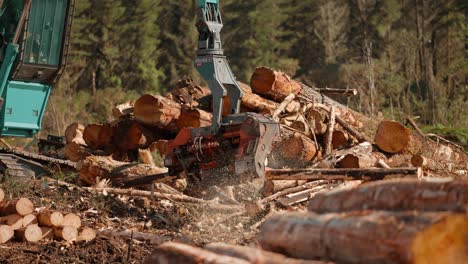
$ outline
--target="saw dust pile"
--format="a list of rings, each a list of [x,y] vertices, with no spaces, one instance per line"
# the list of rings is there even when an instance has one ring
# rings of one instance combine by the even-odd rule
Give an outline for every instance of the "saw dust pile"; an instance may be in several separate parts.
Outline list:
[[[400,122],[365,116],[329,98],[326,94],[339,93],[343,96],[355,96],[355,90],[320,89],[308,87],[292,79],[282,72],[260,66],[253,74],[250,85],[240,83],[243,93],[241,112],[255,112],[270,116],[281,125],[281,140],[276,142],[270,155],[265,178],[243,183],[230,189],[224,186],[201,186],[182,175],[168,175],[160,160],[167,154],[167,146],[181,128],[211,125],[211,96],[208,88],[196,85],[191,79],[183,80],[167,95],[144,95],[134,101],[122,103],[111,110],[116,119],[104,124],[71,124],[65,131],[67,145],[64,150],[67,159],[76,163],[77,178],[73,183],[48,179],[47,184],[79,196],[103,200],[106,206],[83,206],[85,210],[98,212],[90,217],[95,224],[97,237],[80,248],[122,238],[126,243],[125,251],[106,251],[111,255],[119,255],[119,261],[126,260],[149,263],[468,263],[468,182],[467,167],[468,157],[463,148],[435,135],[424,134],[409,116]],[[230,107],[226,101],[223,114],[228,114]],[[132,250],[145,253],[132,255]]]

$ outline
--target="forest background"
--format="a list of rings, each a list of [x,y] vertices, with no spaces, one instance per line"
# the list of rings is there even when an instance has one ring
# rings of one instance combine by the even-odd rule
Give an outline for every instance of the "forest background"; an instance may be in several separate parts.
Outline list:
[[[238,80],[248,83],[255,66],[267,66],[282,70],[308,85],[319,87],[352,88],[359,90],[358,96],[344,101],[349,106],[368,115],[400,120],[406,115],[419,117],[418,122],[425,130],[444,134],[451,139],[466,145],[468,138],[468,4],[465,0],[221,0],[221,7],[225,26],[222,33],[226,55]],[[113,105],[135,98],[144,93],[163,93],[173,88],[179,79],[189,76],[202,83],[191,65],[196,53],[197,33],[195,26],[197,15],[196,0],[169,1],[153,0],[77,0],[73,28],[69,64],[59,84],[54,88],[44,121],[44,134],[61,135],[67,125],[73,122],[90,123],[110,120]]]

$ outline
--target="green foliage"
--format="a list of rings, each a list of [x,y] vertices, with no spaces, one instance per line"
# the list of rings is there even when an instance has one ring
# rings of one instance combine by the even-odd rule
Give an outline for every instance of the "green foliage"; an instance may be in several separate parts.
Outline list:
[[[466,149],[464,150],[468,150],[468,130],[465,126],[464,130],[463,128],[459,128],[447,127],[442,125],[438,125],[436,126],[427,126],[422,128],[422,130],[426,133],[431,133],[439,135],[445,138],[461,145]]]
[[[439,1],[435,0],[414,1],[404,0],[221,0],[224,27],[222,34],[225,50],[235,75],[244,82],[248,82],[255,67],[264,66],[278,68],[307,83],[322,86],[359,89],[359,95],[347,101],[350,106],[367,114],[377,114],[379,110],[388,118],[398,119],[408,114],[421,116],[420,122],[427,125],[443,125],[455,129],[468,127],[468,100],[467,79],[468,73],[467,50],[468,22],[466,1],[458,0]],[[69,66],[59,84],[53,91],[44,122],[46,133],[62,134],[67,124],[78,121],[84,123],[108,121],[111,117],[110,110],[115,103],[120,103],[147,92],[158,93],[168,90],[182,77],[189,75],[200,81],[200,77],[193,68],[197,45],[197,31],[195,25],[198,13],[195,0],[182,1],[138,0],[134,1],[112,0],[81,0],[76,2]]]

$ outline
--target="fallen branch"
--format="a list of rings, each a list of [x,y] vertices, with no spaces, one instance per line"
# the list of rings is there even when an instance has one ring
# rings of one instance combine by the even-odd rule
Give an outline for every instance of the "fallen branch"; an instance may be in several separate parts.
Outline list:
[[[277,122],[279,122],[279,116],[285,109],[295,98],[295,94],[291,93],[290,95],[285,98],[279,106],[273,113],[272,118]]]
[[[328,128],[325,141],[325,155],[327,155],[331,154],[333,148],[332,143],[333,134],[335,125],[336,116],[335,111],[335,107],[332,106],[330,109],[330,118],[328,126]]]
[[[388,169],[382,168],[356,169],[312,169],[308,168],[300,169],[267,169],[265,177],[268,180],[347,180],[352,179],[375,180],[380,180],[390,175],[406,175],[421,178],[422,176],[422,172],[421,168],[407,167],[409,168],[392,168]]]
[[[327,184],[331,182],[323,180],[319,180],[317,181],[309,182],[299,186],[291,188],[286,189],[278,192],[270,196],[266,197],[259,202],[262,204],[266,204],[277,199],[278,198],[287,195],[287,194],[299,192],[305,190],[316,187],[323,184]]]
[[[44,178],[51,183],[56,183],[56,184],[73,188],[77,187],[89,192],[94,193],[102,193],[122,195],[136,197],[156,198],[160,199],[164,199],[176,202],[200,204],[208,206],[213,209],[220,210],[225,210],[229,211],[234,210],[241,210],[244,208],[241,206],[228,205],[220,204],[215,202],[197,198],[185,195],[166,194],[159,192],[144,191],[140,190],[128,189],[106,188],[86,187],[81,187],[60,181],[45,177]]]
[[[357,89],[349,89],[331,88],[313,88],[316,90],[320,93],[327,94],[333,94],[349,96],[356,96],[358,93]]]

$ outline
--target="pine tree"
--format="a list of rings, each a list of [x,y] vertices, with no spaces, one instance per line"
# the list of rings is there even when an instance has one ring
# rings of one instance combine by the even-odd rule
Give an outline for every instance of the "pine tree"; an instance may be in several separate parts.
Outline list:
[[[117,65],[117,70],[122,78],[122,86],[127,89],[133,89],[141,92],[145,91],[158,92],[160,88],[160,83],[164,76],[163,72],[156,65],[161,53],[158,47],[160,43],[159,36],[159,28],[157,21],[161,7],[159,0],[136,0],[131,2],[125,0],[124,4],[126,11],[124,22],[122,28],[124,29],[121,36],[121,40],[118,42],[120,53],[120,59],[121,63]]]
[[[157,67],[163,70],[165,78],[163,83],[167,86],[171,86],[181,78],[186,75],[198,77],[193,67],[193,61],[196,55],[197,43],[197,30],[195,26],[197,15],[197,0],[190,0],[188,1],[175,1],[161,2],[161,11],[157,20],[160,30],[159,38],[160,42],[158,48],[161,52]]]
[[[235,1],[227,1],[223,9],[225,29],[223,32],[224,36],[224,45],[229,61],[236,76],[244,82],[248,82],[255,67],[260,66],[265,66],[277,68],[287,71],[291,74],[295,74],[296,64],[295,60],[288,59],[286,52],[292,44],[289,40],[282,39],[286,33],[285,29],[282,26],[286,18],[280,7],[283,1],[277,0],[247,0]]]

